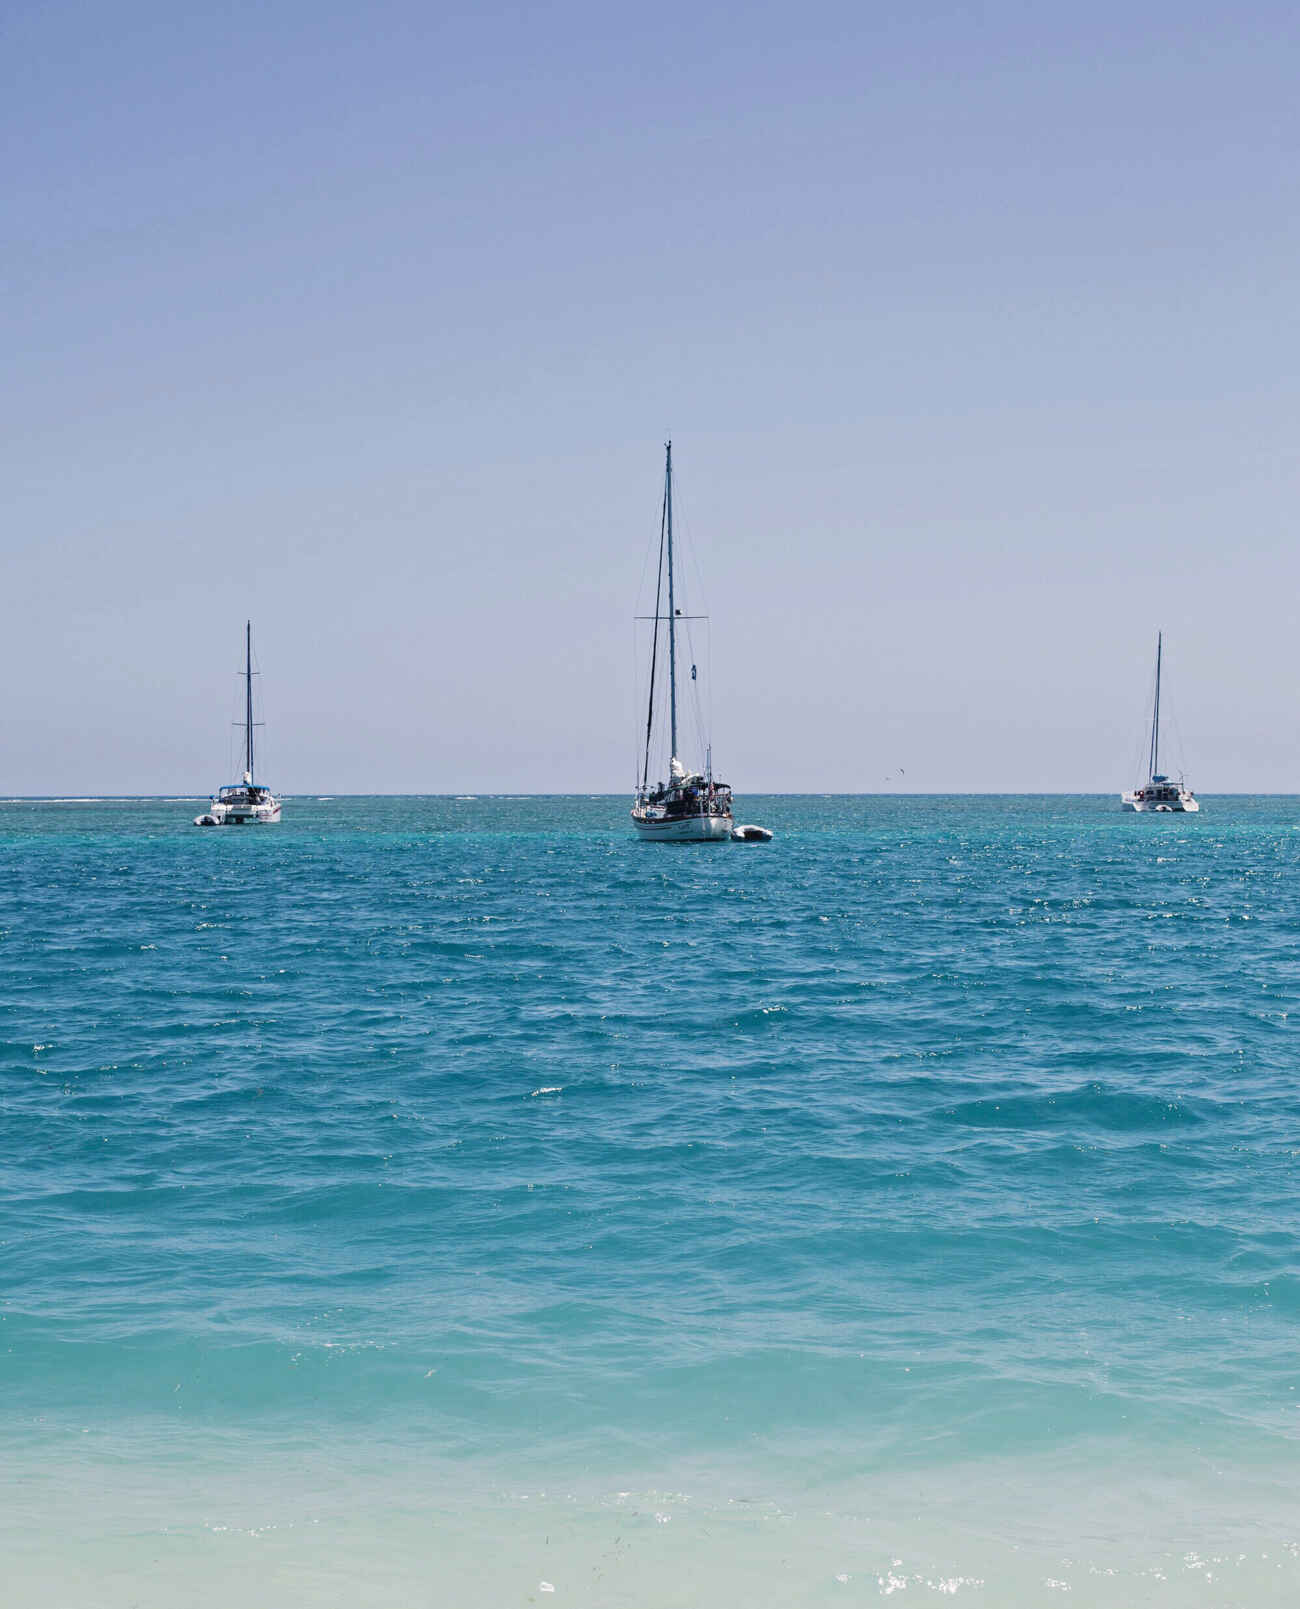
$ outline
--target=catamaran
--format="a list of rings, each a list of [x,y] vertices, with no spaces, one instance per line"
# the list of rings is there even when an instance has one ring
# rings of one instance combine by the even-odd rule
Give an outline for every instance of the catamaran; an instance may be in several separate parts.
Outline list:
[[[1162,633],[1158,633],[1155,684],[1149,747],[1148,779],[1146,783],[1121,795],[1122,808],[1127,811],[1168,813],[1199,812],[1201,806],[1181,777],[1176,783],[1159,771],[1161,679],[1162,669]]]
[[[672,491],[672,442],[667,443],[658,568],[653,626],[644,755],[631,812],[635,832],[642,840],[668,842],[719,842],[731,840],[734,828],[731,787],[712,776],[711,748],[706,745],[704,770],[690,770],[680,757],[678,711],[678,630],[684,622],[703,617],[683,616],[676,604]],[[669,734],[668,779],[654,784],[649,782],[661,637],[665,635],[667,653]],[[696,681],[696,667],[691,665],[691,680]],[[667,613],[663,612],[665,590],[667,595]]]
[[[251,650],[251,622],[246,622],[246,665],[243,674],[246,682],[245,721],[241,723],[245,732],[245,768],[242,781],[221,787],[211,801],[208,811],[194,818],[198,826],[257,825],[279,823],[281,815],[281,804],[269,789],[254,781],[254,733]]]

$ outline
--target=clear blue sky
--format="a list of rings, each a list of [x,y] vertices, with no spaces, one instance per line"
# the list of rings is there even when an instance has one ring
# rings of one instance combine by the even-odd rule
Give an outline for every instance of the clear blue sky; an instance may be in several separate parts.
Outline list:
[[[1297,332],[1300,22],[1283,4],[548,6],[64,4],[12,8],[1,36],[4,209],[0,792],[200,791],[225,780],[243,618],[253,616],[265,678],[267,779],[287,791],[621,790],[631,784],[637,720],[631,615],[657,520],[663,439],[674,436],[683,510],[712,609],[714,762],[738,791],[882,788],[901,766],[915,789],[1120,789],[1133,775],[1157,626],[1168,632],[1169,691],[1197,792],[1300,789]]]

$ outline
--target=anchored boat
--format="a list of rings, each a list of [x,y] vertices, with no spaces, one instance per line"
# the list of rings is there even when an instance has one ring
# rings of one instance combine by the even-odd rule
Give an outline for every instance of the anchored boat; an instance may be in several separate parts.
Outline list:
[[[666,446],[666,463],[654,615],[649,617],[653,624],[644,755],[631,812],[635,832],[642,840],[666,842],[729,842],[734,831],[731,788],[712,774],[711,747],[706,743],[703,770],[689,769],[679,754],[678,694],[678,634],[687,622],[705,617],[683,615],[676,602],[672,490],[672,442]],[[668,707],[668,780],[651,784],[649,780],[655,729],[657,683],[661,678],[660,658],[661,640],[666,647]],[[691,686],[697,686],[697,667],[690,665]]]
[[[1162,670],[1162,633],[1158,633],[1155,681],[1149,748],[1148,781],[1121,796],[1122,810],[1143,813],[1194,813],[1200,810],[1199,802],[1181,777],[1176,783],[1159,771],[1161,682]]]
[[[241,723],[245,731],[245,768],[241,782],[223,786],[212,799],[208,811],[195,818],[195,824],[203,827],[274,824],[280,822],[281,804],[269,789],[254,780],[254,724],[253,713],[251,647],[251,622],[246,622],[246,665],[243,674],[246,682],[245,705],[245,721]]]

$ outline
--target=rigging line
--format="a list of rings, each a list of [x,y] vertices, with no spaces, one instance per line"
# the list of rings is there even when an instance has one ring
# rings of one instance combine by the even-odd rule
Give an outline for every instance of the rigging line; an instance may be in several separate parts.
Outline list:
[[[634,703],[640,701],[641,686],[639,672],[640,658],[636,624],[634,620],[631,627],[630,646],[632,661],[631,683],[634,693]],[[640,747],[639,734],[634,727],[631,735],[634,778],[634,788],[639,787],[640,763]]]
[[[674,467],[674,524],[675,544],[682,558],[682,569],[690,572],[685,579],[692,599],[699,602],[698,614],[708,615],[708,603],[693,525],[693,505],[690,500],[689,477],[684,496],[680,468]]]
[[[688,571],[687,583],[690,588],[691,613],[678,618],[705,621],[703,650],[706,661],[700,672],[709,679],[702,693],[696,678],[693,690],[698,735],[706,753],[711,749],[712,703],[712,636],[709,606],[699,555],[699,547],[693,536],[693,506],[690,502],[689,487],[683,498],[681,475],[678,469],[674,474],[674,532],[682,568]],[[691,642],[692,662],[696,660],[695,646]]]
[[[667,486],[666,484],[661,512],[661,528],[656,592],[655,615],[652,642],[652,654],[649,683],[649,696],[646,729],[645,754],[642,778],[642,790],[648,788],[648,778],[654,707],[654,696],[659,634],[659,618],[661,613],[665,535],[667,515]]]
[[[705,672],[707,679],[704,696],[707,710],[707,731],[706,735],[710,756],[712,743],[713,705],[712,695],[713,683],[712,660],[712,636],[711,624],[705,635],[706,668]]]
[[[1151,739],[1151,754],[1149,775],[1154,776],[1159,774],[1159,728],[1161,689],[1162,646],[1163,636],[1161,631],[1158,636],[1155,678],[1155,687]]]
[[[634,704],[640,702],[644,686],[640,678],[641,655],[636,621],[646,617],[638,613],[634,617],[632,626],[631,647],[633,663],[632,685],[634,692]],[[649,557],[649,547],[643,549],[642,563],[636,592],[637,608],[641,608],[645,596]],[[640,769],[641,765],[639,732],[633,727],[631,742],[634,771],[634,787],[640,787]]]
[[[1147,763],[1147,778],[1154,776],[1156,770],[1155,759],[1159,713],[1160,679],[1160,649],[1158,636],[1158,646],[1156,663],[1153,675],[1149,705],[1148,740],[1146,763]]]
[[[251,621],[246,624],[246,709],[245,728],[246,752],[245,775],[251,784],[254,771],[254,736],[253,691],[251,636]]]
[[[709,736],[704,718],[700,687],[697,671],[697,661],[696,650],[691,629],[687,627],[686,634],[688,650],[691,658],[691,675],[692,697],[696,725],[697,737],[702,749],[707,750],[709,743]],[[708,635],[707,630],[705,634],[707,640]]]
[[[1147,745],[1147,734],[1144,726],[1139,735],[1135,738],[1131,747],[1131,755],[1128,769],[1128,773],[1137,783],[1142,781],[1141,772]]]
[[[1172,746],[1177,762],[1177,771],[1180,778],[1186,778],[1186,749],[1176,703],[1166,690],[1162,695],[1162,702],[1169,726],[1172,727],[1174,741]]]
[[[1153,669],[1146,699],[1144,700],[1142,722],[1137,738],[1132,767],[1133,775],[1141,780],[1149,779],[1151,772],[1150,768],[1152,725],[1155,709],[1155,674]],[[1146,767],[1145,778],[1140,777],[1144,766]]]
[[[650,678],[650,663],[645,653],[645,640],[640,631],[639,621],[643,617],[636,617],[632,623],[631,648],[633,660],[634,707],[640,707],[656,697],[654,682]],[[643,779],[643,736],[639,723],[634,723],[631,732],[631,745],[635,788],[640,789]],[[659,698],[650,719],[652,730],[651,758],[653,761],[653,721],[659,717],[663,700]],[[662,666],[654,679],[662,682]]]
[[[1143,768],[1149,752],[1151,695],[1150,687],[1141,707],[1140,719],[1134,723],[1130,753],[1129,772],[1136,781],[1143,781]]]
[[[648,570],[649,551],[647,547],[643,552],[642,564],[636,593],[637,607],[640,608],[646,591],[646,577]]]
[[[665,498],[667,533],[668,622],[670,717],[670,752],[672,760],[678,758],[677,679],[675,584],[673,553],[673,524],[671,439],[666,443]]]

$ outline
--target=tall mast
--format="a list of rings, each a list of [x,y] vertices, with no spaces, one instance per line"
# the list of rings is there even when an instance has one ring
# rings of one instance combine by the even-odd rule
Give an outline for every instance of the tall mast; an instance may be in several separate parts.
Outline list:
[[[1159,726],[1162,658],[1162,631],[1158,635],[1157,657],[1153,714],[1150,765],[1150,776],[1154,777],[1159,774]]]
[[[247,621],[246,626],[246,772],[250,785],[253,779],[254,757],[254,741],[251,657],[251,621]]]
[[[650,672],[644,758],[641,773],[640,786],[644,789],[648,788],[650,756],[653,728],[659,628],[662,617],[662,600],[667,493],[665,488],[665,497],[661,517],[660,545],[657,565],[655,602],[653,620],[652,652]]]
[[[675,619],[673,561],[672,492],[671,440],[666,445],[666,486],[665,495],[667,539],[669,639],[670,705],[670,758],[674,760],[678,758],[677,725]]]

